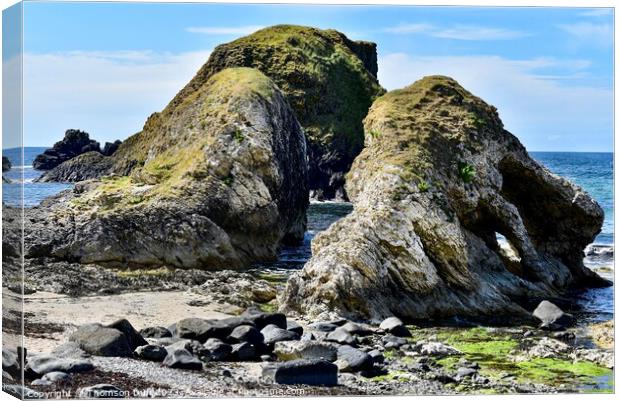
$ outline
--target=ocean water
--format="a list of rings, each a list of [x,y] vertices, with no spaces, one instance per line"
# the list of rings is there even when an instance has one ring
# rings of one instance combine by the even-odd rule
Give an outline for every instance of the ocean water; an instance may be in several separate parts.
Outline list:
[[[21,148],[3,149],[3,155],[10,160],[12,167],[10,171],[3,173],[3,176],[11,181],[11,183],[2,183],[3,190],[2,201],[8,205],[17,206],[21,204],[22,198],[24,206],[29,207],[37,205],[44,199],[61,191],[72,187],[72,184],[56,183],[38,183],[32,182],[43,173],[32,168],[32,164],[36,156],[41,153],[47,148],[41,147],[25,147],[23,154],[23,163],[22,161]],[[23,198],[22,197],[22,178],[23,180]]]
[[[613,153],[579,153],[557,152],[530,152],[531,156],[544,165],[555,174],[566,178],[585,189],[600,205],[604,209],[605,218],[601,233],[597,237],[594,243],[609,245],[613,244],[614,232],[613,175]]]

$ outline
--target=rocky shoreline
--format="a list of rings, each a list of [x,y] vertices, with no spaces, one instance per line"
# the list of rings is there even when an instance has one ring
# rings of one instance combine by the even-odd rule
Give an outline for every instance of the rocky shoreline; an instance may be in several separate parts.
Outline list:
[[[20,209],[3,204],[3,374],[6,391],[36,397],[160,397],[260,395],[388,395],[613,392],[613,321],[584,319],[574,296],[610,287],[614,248],[592,245],[604,222],[603,209],[587,192],[533,160],[516,137],[504,129],[497,110],[447,76],[427,76],[403,89],[387,92],[377,82],[376,45],[352,41],[337,31],[279,24],[218,47],[195,76],[161,112],[151,114],[139,133],[103,149],[84,132],[69,130],[65,139],[38,158],[37,166],[50,169],[39,181],[76,181],[74,187],[47,198],[35,207]],[[310,199],[352,199],[347,210],[307,231]],[[291,268],[271,269],[287,246],[307,249]],[[25,348],[16,346],[24,323]],[[16,383],[24,369],[26,383]]]
[[[212,395],[208,388],[217,388],[217,396],[281,394],[295,395],[468,394],[585,392],[605,392],[613,390],[613,351],[609,348],[598,348],[590,339],[601,338],[595,328],[553,326],[553,331],[531,327],[483,327],[475,326],[427,327],[402,324],[398,318],[387,319],[379,326],[340,319],[335,321],[309,321],[296,315],[294,320],[281,314],[261,311],[252,307],[235,316],[242,308],[226,308],[215,303],[192,305],[187,309],[187,317],[172,323],[163,318],[164,310],[155,310],[156,314],[147,324],[143,319],[146,313],[138,309],[133,313],[117,309],[139,324],[135,330],[129,321],[122,319],[107,325],[81,324],[87,317],[57,325],[58,335],[43,342],[39,350],[26,352],[27,388],[37,392],[63,392],[76,397],[84,392],[104,388],[131,397],[141,397],[148,391],[163,397]],[[35,294],[25,295],[25,308],[39,311],[38,315],[26,313],[26,323],[69,317],[67,309],[61,307],[54,313],[49,304],[55,302],[52,297],[42,301],[48,309],[36,305]],[[3,350],[3,367],[6,374],[17,372],[15,351]],[[37,344],[36,330],[27,330],[26,344]],[[101,300],[115,310],[113,295],[105,295]],[[603,330],[608,335],[613,332],[613,324],[607,323]],[[139,297],[128,296],[125,302],[140,303]],[[71,302],[88,307],[85,297]],[[49,327],[39,335],[50,334]],[[177,292],[172,299],[182,299]],[[229,313],[215,312],[219,308]],[[148,292],[156,298],[158,293]]]

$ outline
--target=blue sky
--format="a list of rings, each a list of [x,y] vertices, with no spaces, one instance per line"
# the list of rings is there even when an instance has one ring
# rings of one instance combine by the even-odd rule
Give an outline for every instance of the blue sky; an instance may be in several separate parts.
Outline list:
[[[124,138],[140,130],[149,113],[161,110],[206,60],[213,47],[268,25],[290,23],[342,30],[352,39],[372,40],[379,45],[379,82],[388,89],[403,87],[426,75],[441,74],[453,76],[476,95],[497,106],[507,129],[517,135],[529,150],[586,151],[611,151],[613,144],[613,15],[611,9],[542,8],[479,8],[382,6],[325,6],[87,3],[33,3],[24,4],[24,129],[26,146],[47,146],[60,139],[66,128],[81,128],[101,142]]]

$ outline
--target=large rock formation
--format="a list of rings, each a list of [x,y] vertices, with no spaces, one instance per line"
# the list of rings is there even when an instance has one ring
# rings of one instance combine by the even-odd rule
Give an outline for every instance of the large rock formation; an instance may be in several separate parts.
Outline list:
[[[84,153],[93,151],[97,152],[101,152],[100,145],[97,141],[90,139],[88,133],[78,130],[70,129],[65,132],[64,139],[54,144],[52,148],[46,150],[41,154],[37,156],[33,162],[33,168],[40,170],[49,170],[57,166],[65,161]]]
[[[199,71],[196,76],[177,96],[172,102],[178,102],[190,94],[214,73],[224,68],[234,66],[245,66],[257,68],[273,79],[286,95],[306,133],[310,168],[310,188],[317,197],[331,198],[343,195],[344,174],[348,171],[353,160],[362,149],[364,139],[362,122],[373,100],[384,92],[377,80],[376,44],[367,42],[353,42],[341,33],[334,30],[322,30],[306,27],[287,25],[279,25],[264,29],[241,39],[216,47],[208,61]]]
[[[251,262],[273,260],[282,242],[302,240],[305,229],[305,213],[308,203],[306,151],[303,132],[283,94],[271,80],[257,70],[248,68],[231,68],[216,74],[180,102],[171,103],[165,110],[150,117],[141,132],[123,143],[124,152],[142,158],[142,164],[131,169],[128,176],[110,176],[77,184],[74,189],[47,200],[28,214],[30,222],[26,230],[25,258],[45,256],[85,263],[152,266],[165,265],[211,269],[244,267]]]
[[[604,215],[598,204],[578,187],[553,174],[530,158],[518,139],[504,129],[496,110],[447,77],[431,76],[403,89],[390,92],[374,102],[365,121],[366,147],[353,164],[347,182],[347,191],[354,204],[354,211],[315,238],[312,244],[313,256],[301,271],[290,278],[283,299],[285,310],[295,310],[314,316],[327,312],[352,317],[378,319],[393,315],[409,319],[442,318],[461,316],[515,323],[530,319],[530,315],[518,304],[523,298],[553,297],[572,287],[602,286],[609,284],[583,265],[583,250],[601,230]],[[507,245],[500,246],[497,233],[507,238]]]
[[[279,25],[260,30],[250,35],[216,47],[207,62],[171,102],[169,107],[173,108],[193,95],[214,74],[228,67],[250,67],[258,69],[273,80],[285,94],[306,134],[308,146],[310,188],[314,196],[321,198],[343,197],[344,174],[348,171],[353,160],[362,149],[364,139],[362,122],[373,100],[384,92],[376,79],[377,67],[376,45],[372,43],[351,41],[343,34],[334,30],[323,30],[301,26]],[[126,176],[135,166],[141,166],[148,156],[142,152],[135,153],[132,136],[121,145],[113,157],[114,163],[109,172]]]

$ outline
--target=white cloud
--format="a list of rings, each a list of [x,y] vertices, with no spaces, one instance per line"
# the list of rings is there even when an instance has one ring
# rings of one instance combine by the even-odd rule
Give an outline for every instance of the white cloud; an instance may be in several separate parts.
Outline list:
[[[576,43],[591,46],[591,45],[606,46],[610,46],[613,41],[613,29],[611,24],[603,23],[579,22],[572,24],[559,24],[557,27],[572,36]]]
[[[424,34],[433,37],[448,39],[470,41],[501,40],[508,40],[531,36],[530,33],[502,28],[487,27],[472,25],[457,25],[450,27],[439,27],[426,23],[411,23],[409,24],[402,24],[390,27],[384,29],[385,32],[399,34]]]
[[[152,112],[160,111],[191,78],[208,58],[210,51],[201,51],[176,54],[147,51],[125,52],[71,52],[44,54],[26,53],[24,57],[24,129],[26,146],[49,145],[58,140],[67,128],[79,128],[91,133],[92,137],[101,142],[125,138],[141,129],[146,119]]]
[[[249,26],[227,27],[216,27],[210,26],[194,27],[190,27],[186,28],[186,31],[193,33],[215,35],[247,35],[264,28],[264,26],[258,25],[247,25]]]
[[[576,150],[608,150],[612,149],[613,115],[613,93],[611,89],[579,85],[568,79],[550,79],[537,73],[541,69],[551,67],[572,73],[580,73],[588,64],[578,60],[565,61],[549,59],[511,60],[495,56],[431,57],[415,57],[402,53],[395,53],[379,57],[379,79],[381,84],[388,89],[402,88],[427,75],[445,75],[453,77],[474,94],[497,107],[507,129],[519,137],[529,149]],[[562,141],[556,136],[561,135]]]

